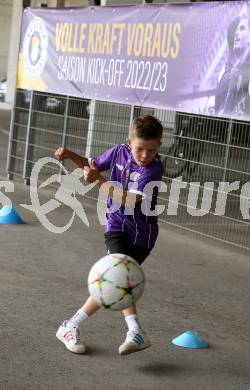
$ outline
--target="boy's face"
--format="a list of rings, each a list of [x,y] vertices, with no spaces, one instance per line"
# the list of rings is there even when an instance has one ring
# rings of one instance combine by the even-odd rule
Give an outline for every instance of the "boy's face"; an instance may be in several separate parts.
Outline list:
[[[153,139],[145,140],[145,139],[135,136],[127,140],[128,145],[131,147],[132,154],[134,159],[138,166],[143,167],[149,164],[154,158],[159,150],[161,143],[158,139]]]

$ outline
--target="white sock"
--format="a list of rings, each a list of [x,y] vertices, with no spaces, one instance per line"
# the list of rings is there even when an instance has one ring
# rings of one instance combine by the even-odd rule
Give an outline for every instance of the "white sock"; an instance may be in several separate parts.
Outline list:
[[[138,319],[137,315],[135,314],[133,314],[131,315],[125,317],[126,324],[127,322],[128,330],[131,331],[137,331],[141,329]]]
[[[89,316],[81,309],[79,309],[74,315],[73,317],[68,320],[67,325],[77,327],[85,320],[89,318]]]

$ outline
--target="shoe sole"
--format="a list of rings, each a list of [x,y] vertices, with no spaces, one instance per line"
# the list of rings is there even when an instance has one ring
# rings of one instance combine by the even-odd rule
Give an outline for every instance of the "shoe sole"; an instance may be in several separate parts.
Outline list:
[[[84,351],[80,352],[73,351],[70,349],[69,349],[64,340],[64,337],[62,336],[59,335],[61,334],[56,333],[56,338],[62,342],[64,344],[68,351],[69,351],[75,354],[84,354],[86,350],[86,349],[85,347]]]
[[[134,349],[133,348],[124,350],[120,352],[119,350],[119,354],[122,355],[127,355],[133,353],[142,351],[150,347],[151,345],[152,344],[148,344],[143,346],[142,345],[139,349],[138,346]]]

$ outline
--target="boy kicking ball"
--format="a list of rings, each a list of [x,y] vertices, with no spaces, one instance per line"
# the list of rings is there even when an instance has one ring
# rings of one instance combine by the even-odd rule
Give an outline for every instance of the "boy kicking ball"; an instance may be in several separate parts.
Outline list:
[[[155,244],[158,234],[158,227],[157,216],[152,216],[152,211],[156,207],[158,191],[154,186],[149,216],[142,212],[142,200],[145,195],[143,192],[146,185],[154,181],[160,182],[163,174],[163,167],[158,153],[161,143],[163,128],[159,120],[150,115],[137,118],[132,122],[131,135],[126,144],[119,144],[108,150],[100,156],[88,159],[64,148],[56,149],[55,156],[58,160],[71,159],[78,167],[83,168],[85,182],[91,183],[96,181],[98,185],[108,198],[107,206],[109,211],[105,228],[105,242],[109,253],[121,253],[133,257],[140,265],[148,257]],[[63,342],[68,350],[74,353],[84,353],[86,349],[84,344],[80,340],[79,325],[101,308],[90,296],[83,305],[70,319],[63,322],[56,334],[57,338]],[[119,346],[119,354],[123,355],[143,350],[150,346],[150,342],[139,322],[135,305],[123,310],[128,329],[124,343]],[[110,173],[110,181],[99,173],[108,169]],[[134,213],[126,213],[126,207],[132,208]],[[115,202],[119,202],[119,208],[112,208]],[[119,182],[121,186],[115,186],[113,182]]]

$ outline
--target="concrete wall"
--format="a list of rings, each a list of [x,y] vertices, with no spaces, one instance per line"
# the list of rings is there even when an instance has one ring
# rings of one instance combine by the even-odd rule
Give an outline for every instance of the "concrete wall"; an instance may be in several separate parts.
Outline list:
[[[8,50],[7,76],[7,86],[6,103],[11,106],[13,104],[14,100],[16,80],[17,65],[18,59],[19,46],[21,25],[22,13],[22,0],[13,0],[12,12],[11,17],[10,32],[8,42],[9,45]]]
[[[7,76],[8,53],[9,49],[9,41],[11,26],[12,3],[12,0],[6,0],[0,2],[0,35],[1,39],[0,52],[0,80]]]
[[[57,0],[31,0],[31,7],[40,7],[42,3],[43,4],[47,4],[49,8],[50,7],[56,7],[57,5]]]
[[[126,5],[142,4],[146,2],[143,0],[105,0],[101,0],[101,5]],[[168,0],[170,1],[164,0],[153,0],[152,3],[186,3],[191,1],[189,0]]]
[[[87,0],[65,0],[64,2],[64,6],[66,7],[71,6],[76,7],[74,6],[78,7],[82,7],[87,6],[92,2],[90,2]]]
[[[32,0],[31,2],[31,6],[34,7],[40,7],[41,3],[49,5],[47,6],[49,7],[61,7],[66,6],[64,7],[77,6],[85,6],[89,5],[89,1],[87,0]]]

